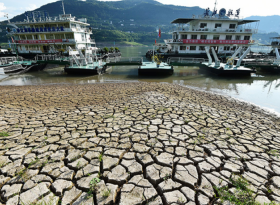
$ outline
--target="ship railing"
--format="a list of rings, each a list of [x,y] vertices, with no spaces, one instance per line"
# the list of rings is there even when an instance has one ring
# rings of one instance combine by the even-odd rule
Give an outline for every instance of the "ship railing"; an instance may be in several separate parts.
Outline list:
[[[190,58],[174,57],[170,57],[172,58],[168,58],[167,61],[168,64],[175,63],[198,63],[196,64],[202,63],[207,61],[203,58]]]
[[[196,19],[196,18],[201,19],[218,19],[216,20],[221,19],[225,19],[225,17],[216,16],[212,16],[198,15],[193,15],[193,18]],[[232,20],[234,21],[244,19],[244,17],[240,16],[234,16],[230,18],[227,18],[227,20]]]
[[[256,60],[254,61],[243,61],[244,66],[248,65],[246,66],[253,65],[261,65],[272,64],[278,61],[272,60]],[[279,65],[280,63],[280,62],[278,63]]]
[[[20,60],[22,61],[24,59],[22,57],[18,57],[18,59],[15,57],[1,57],[0,60],[0,65],[3,65],[11,63],[15,61]]]
[[[106,59],[106,63],[110,63],[125,62],[131,62],[129,63],[135,62],[139,62],[143,63],[143,58],[141,57],[130,57],[124,58],[120,56],[115,56],[117,57],[110,57]]]
[[[83,58],[81,57],[75,57],[77,58],[73,57],[70,57],[69,62],[71,67],[72,66],[80,66],[85,65],[87,64],[89,59],[84,57]]]
[[[211,29],[209,28],[192,28],[194,29],[186,28],[177,28],[173,31],[180,31],[181,33],[181,31],[185,32],[183,31],[190,32],[215,32],[219,33],[223,32],[228,33],[226,32],[233,33],[257,33],[258,31],[258,29],[244,28],[236,29],[232,28],[234,29],[216,28]]]
[[[36,61],[40,60],[45,61],[58,60],[58,61],[60,60],[61,61],[65,59],[63,58],[59,55],[55,54],[51,55],[53,54],[43,54],[41,55],[36,55],[35,58]]]
[[[16,28],[18,29],[13,28],[9,33],[13,34],[14,33],[44,33],[57,32],[55,33],[64,32],[69,32],[74,31],[70,28],[66,28],[62,26],[58,27],[46,27],[30,28]]]

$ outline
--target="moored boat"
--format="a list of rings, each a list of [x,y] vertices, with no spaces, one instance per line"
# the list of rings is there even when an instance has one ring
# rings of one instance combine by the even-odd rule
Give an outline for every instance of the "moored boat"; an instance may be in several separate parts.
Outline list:
[[[235,51],[238,46],[247,46],[253,44],[252,34],[257,33],[257,22],[260,20],[247,20],[239,18],[240,9],[237,10],[235,15],[233,15],[232,10],[229,10],[227,15],[225,8],[221,8],[218,15],[217,12],[216,7],[212,13],[208,8],[203,15],[195,16],[195,15],[191,18],[178,18],[171,22],[176,26],[172,33],[172,39],[165,39],[163,44],[158,44],[158,48],[155,54],[159,54],[166,59],[172,57],[207,58],[207,55],[205,51],[205,46],[213,47],[219,58],[226,59],[227,56],[231,56]],[[152,50],[149,50],[146,54],[146,58],[152,58],[153,54]],[[252,30],[253,24],[256,23],[256,28]]]
[[[11,22],[8,20],[8,25],[12,26],[12,29],[8,28],[8,36],[10,36],[12,41],[12,45],[16,45],[13,53],[8,53],[15,56],[18,54],[27,59],[33,59],[36,55],[41,54],[48,54],[61,53],[67,56],[69,52],[68,47],[75,48],[92,51],[93,52],[97,50],[96,44],[94,39],[91,39],[92,30],[90,26],[87,22],[87,18],[82,18],[78,19],[70,14],[65,14],[64,7],[63,8],[63,13],[57,17],[50,17],[47,11],[39,11],[25,12],[26,19],[24,21],[16,22]],[[8,54],[4,53],[0,55],[1,56],[5,56]],[[78,52],[73,50],[72,52],[76,53]],[[63,7],[63,1],[62,4]]]
[[[107,69],[108,68],[105,62],[103,62],[100,58],[99,61],[97,57],[92,55],[90,52],[86,52],[84,56],[81,50],[78,50],[79,54],[79,56],[73,53],[69,56],[70,64],[65,66],[64,71],[69,74],[82,75],[95,75],[104,73]],[[71,48],[68,49],[71,51]]]
[[[247,49],[243,54],[238,61],[236,65],[232,65],[234,64],[234,58],[241,52],[242,48],[243,47],[239,47],[235,53],[228,59],[227,63],[221,63],[218,58],[216,53],[213,47],[211,49],[216,62],[212,63],[212,59],[210,55],[209,49],[207,46],[205,49],[208,56],[209,62],[207,63],[201,63],[200,69],[212,73],[216,75],[225,76],[231,76],[246,77],[251,76],[251,73],[255,73],[257,72],[253,69],[247,68],[243,66],[240,66],[242,59],[250,52],[250,48]]]

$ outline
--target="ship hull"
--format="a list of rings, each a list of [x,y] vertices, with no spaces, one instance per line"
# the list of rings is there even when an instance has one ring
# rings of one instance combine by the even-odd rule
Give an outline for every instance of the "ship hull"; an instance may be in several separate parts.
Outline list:
[[[205,65],[201,65],[200,68],[201,70],[206,72],[209,73],[220,76],[225,76],[232,77],[230,76],[239,77],[247,77],[251,76],[251,73],[256,73],[256,71],[252,70],[245,70],[239,69],[241,70],[235,69],[237,70],[231,69],[218,69],[213,67],[209,67]]]

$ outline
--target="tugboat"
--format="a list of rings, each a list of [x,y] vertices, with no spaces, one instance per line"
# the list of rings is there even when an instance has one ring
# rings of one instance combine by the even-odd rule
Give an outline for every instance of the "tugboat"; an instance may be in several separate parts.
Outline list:
[[[82,75],[96,75],[104,73],[107,71],[107,67],[106,63],[96,57],[96,55],[93,56],[90,52],[86,51],[85,55],[83,54],[81,50],[78,49],[79,55],[79,57],[71,51],[72,54],[68,57],[70,57],[70,65],[66,65],[64,69],[65,72],[69,74]],[[69,48],[70,51],[73,49]]]
[[[278,48],[275,48],[275,50],[276,58],[272,59],[269,58],[261,60],[246,61],[242,64],[245,66],[251,68],[255,68],[259,69],[263,72],[278,73],[280,73],[280,57]]]
[[[216,5],[212,13],[208,7],[203,15],[195,16],[194,14],[192,18],[179,18],[170,22],[178,27],[172,32],[172,39],[166,39],[164,44],[159,44],[155,55],[159,54],[166,59],[172,57],[203,58],[207,58],[205,47],[213,47],[219,58],[226,59],[226,57],[232,55],[238,46],[246,45],[247,46],[253,44],[252,34],[257,33],[258,29],[257,28],[259,20],[245,20],[239,18],[240,13],[240,9],[236,10],[235,16],[233,14],[233,10],[226,11],[223,7],[217,15]],[[146,54],[146,58],[152,58],[153,54],[152,50],[149,50]],[[257,25],[254,30],[253,27],[252,23]]]
[[[42,68],[46,67],[45,66],[44,64],[38,64],[37,61],[30,60],[26,60],[21,57],[17,57],[19,56],[15,57],[4,57],[0,58],[0,67],[2,71],[1,73],[8,74],[14,74],[19,73],[17,74],[23,73],[29,71],[36,70]]]

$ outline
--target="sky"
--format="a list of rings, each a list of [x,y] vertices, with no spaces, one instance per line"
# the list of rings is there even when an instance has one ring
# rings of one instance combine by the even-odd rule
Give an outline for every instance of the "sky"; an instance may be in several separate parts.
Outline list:
[[[243,18],[255,15],[261,16],[280,15],[279,7],[280,3],[278,0],[241,0],[217,0],[217,8],[218,10],[222,8],[229,9],[237,10],[237,9],[241,8],[240,17],[244,17]],[[4,15],[8,13],[9,18],[21,14],[26,11],[30,11],[40,7],[41,6],[55,1],[57,0],[1,0],[0,5],[0,21],[8,19]],[[210,7],[212,11],[214,7],[215,0],[171,0],[173,1],[167,0],[156,0],[164,4],[169,4],[185,6],[198,6],[202,8]]]

